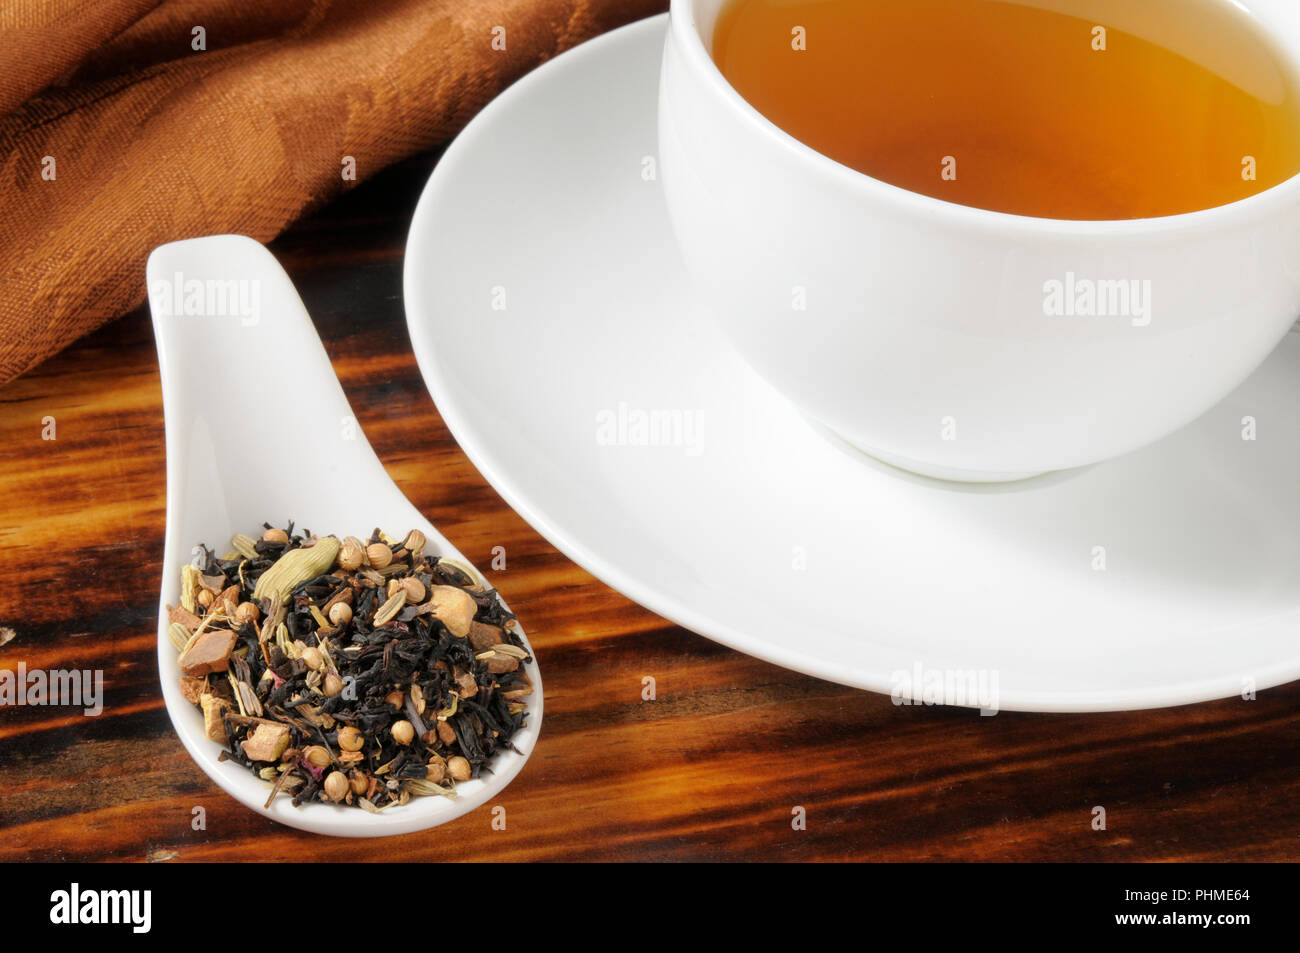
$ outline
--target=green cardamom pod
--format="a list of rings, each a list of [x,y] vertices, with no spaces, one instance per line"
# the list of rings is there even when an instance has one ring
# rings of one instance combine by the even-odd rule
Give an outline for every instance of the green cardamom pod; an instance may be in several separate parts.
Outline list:
[[[279,593],[283,601],[287,601],[292,590],[302,583],[328,572],[334,564],[340,548],[340,541],[332,536],[321,538],[314,546],[292,550],[285,554],[260,576],[254,590],[254,600],[268,598],[274,593]]]

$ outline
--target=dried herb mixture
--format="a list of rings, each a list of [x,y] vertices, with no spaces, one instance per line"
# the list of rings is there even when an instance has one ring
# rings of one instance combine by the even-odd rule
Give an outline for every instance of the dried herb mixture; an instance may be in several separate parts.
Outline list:
[[[297,805],[317,800],[356,805],[374,812],[421,795],[454,795],[455,784],[478,776],[524,724],[531,685],[522,665],[531,659],[514,619],[494,591],[478,582],[469,567],[424,553],[426,537],[415,529],[398,541],[376,530],[367,540],[294,534],[292,522],[284,530],[265,524],[259,539],[237,534],[224,557],[200,546],[201,557],[182,569],[181,606],[170,607],[169,637],[178,651],[184,696],[202,710],[208,738],[227,746],[221,757],[236,760],[273,785],[267,805],[282,791]]]

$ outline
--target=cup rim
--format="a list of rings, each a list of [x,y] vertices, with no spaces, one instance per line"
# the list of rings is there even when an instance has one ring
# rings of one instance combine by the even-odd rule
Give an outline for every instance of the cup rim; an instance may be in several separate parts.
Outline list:
[[[1300,172],[1267,189],[1223,205],[1165,216],[1129,219],[1057,219],[1016,214],[965,205],[902,188],[852,168],[811,147],[782,129],[745,99],[724,76],[703,42],[696,19],[696,0],[670,0],[669,36],[695,73],[703,77],[754,130],[819,173],[870,198],[892,202],[900,211],[938,217],[950,225],[1088,237],[1101,235],[1139,237],[1215,227],[1230,227],[1268,216],[1275,205],[1300,198]]]

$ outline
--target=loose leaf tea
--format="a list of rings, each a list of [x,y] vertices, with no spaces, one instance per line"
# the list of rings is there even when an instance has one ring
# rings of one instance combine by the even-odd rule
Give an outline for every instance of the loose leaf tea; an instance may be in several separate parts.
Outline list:
[[[377,811],[422,795],[454,796],[455,783],[478,776],[524,724],[532,687],[522,665],[532,659],[518,632],[517,620],[467,566],[424,553],[426,538],[416,529],[398,541],[377,530],[366,540],[294,533],[293,523],[282,529],[265,524],[260,538],[237,534],[224,557],[201,545],[201,564],[182,568],[180,606],[169,606],[168,637],[177,650],[184,696],[203,712],[207,737],[227,747],[221,758],[236,760],[273,785],[266,805],[283,792],[297,805],[318,799]]]

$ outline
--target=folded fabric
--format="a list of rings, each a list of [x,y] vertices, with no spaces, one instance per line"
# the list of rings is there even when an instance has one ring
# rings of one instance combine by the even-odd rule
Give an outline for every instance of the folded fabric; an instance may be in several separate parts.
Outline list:
[[[233,232],[268,241],[305,212],[372,175],[386,165],[446,140],[500,90],[531,68],[593,35],[664,9],[667,0],[281,0],[269,4],[235,0],[4,0],[0,13],[0,383],[10,380],[75,339],[143,302],[145,258],[157,244],[200,235]]]

